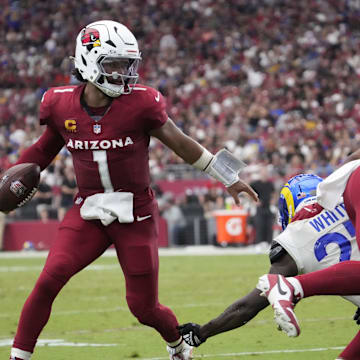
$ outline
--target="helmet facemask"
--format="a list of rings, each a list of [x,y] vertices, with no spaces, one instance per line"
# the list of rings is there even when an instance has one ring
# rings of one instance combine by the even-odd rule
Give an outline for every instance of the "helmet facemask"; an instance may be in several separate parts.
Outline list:
[[[131,93],[132,87],[137,83],[139,76],[137,72],[139,64],[139,59],[135,59],[116,57],[111,57],[105,56],[99,58],[98,63],[100,70],[100,76],[94,84],[96,86],[103,90],[104,86],[122,94],[127,94]]]

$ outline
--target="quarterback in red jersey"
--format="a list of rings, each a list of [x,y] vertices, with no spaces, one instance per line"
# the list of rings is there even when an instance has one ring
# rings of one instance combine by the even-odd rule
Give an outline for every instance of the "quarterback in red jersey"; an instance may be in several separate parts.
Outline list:
[[[170,359],[191,359],[193,349],[184,342],[177,329],[178,323],[173,311],[158,302],[158,209],[150,184],[148,148],[150,136],[156,137],[188,163],[212,176],[223,183],[238,205],[238,193],[245,192],[257,202],[257,195],[250,186],[239,179],[238,174],[243,164],[223,149],[214,155],[179,130],[168,116],[165,109],[165,101],[159,92],[149,87],[137,84],[138,76],[137,69],[141,56],[136,39],[124,25],[113,21],[103,20],[91,24],[82,29],[77,37],[74,62],[76,75],[84,84],[50,89],[44,94],[40,108],[40,122],[47,127],[40,139],[23,153],[18,163],[30,162],[36,163],[44,170],[64,145],[71,152],[79,191],[73,205],[60,224],[58,233],[52,244],[45,266],[23,308],[9,359],[27,360],[31,357],[39,335],[49,319],[52,304],[57,295],[70,278],[103,254],[109,246],[114,245],[126,282],[126,299],[130,310],[141,323],[155,328],[166,341]]]

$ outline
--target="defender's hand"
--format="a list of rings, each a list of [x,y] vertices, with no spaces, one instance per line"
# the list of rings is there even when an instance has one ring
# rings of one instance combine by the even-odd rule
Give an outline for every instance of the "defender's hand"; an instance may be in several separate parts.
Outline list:
[[[358,307],[355,313],[353,318],[358,325],[360,325],[360,308]]]
[[[227,188],[228,193],[232,196],[236,204],[236,205],[240,205],[240,200],[238,195],[243,192],[246,192],[256,203],[258,200],[258,195],[251,186],[246,183],[240,179],[237,182]]]
[[[206,339],[201,338],[200,333],[200,325],[199,325],[195,323],[187,323],[177,327],[184,340],[188,345],[192,346],[197,347],[206,341]]]

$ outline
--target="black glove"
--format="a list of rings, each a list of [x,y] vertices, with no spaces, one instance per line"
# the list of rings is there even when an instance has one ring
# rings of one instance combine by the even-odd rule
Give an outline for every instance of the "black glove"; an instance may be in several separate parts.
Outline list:
[[[360,308],[358,307],[355,313],[353,318],[359,326],[360,324]]]
[[[206,341],[206,339],[203,339],[200,335],[200,325],[199,325],[195,323],[187,323],[177,327],[184,340],[188,345],[192,346],[197,347]]]

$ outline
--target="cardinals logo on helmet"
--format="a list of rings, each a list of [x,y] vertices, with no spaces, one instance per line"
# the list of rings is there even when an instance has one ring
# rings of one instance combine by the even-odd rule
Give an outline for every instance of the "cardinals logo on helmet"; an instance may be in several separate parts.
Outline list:
[[[81,41],[83,46],[87,46],[87,48],[89,51],[94,47],[96,47],[101,46],[100,37],[98,30],[91,28],[87,28],[83,30],[83,35],[82,33]]]

